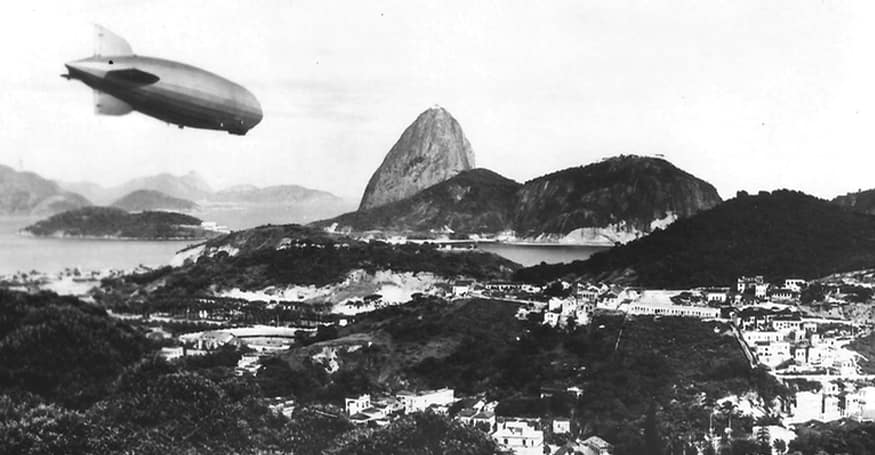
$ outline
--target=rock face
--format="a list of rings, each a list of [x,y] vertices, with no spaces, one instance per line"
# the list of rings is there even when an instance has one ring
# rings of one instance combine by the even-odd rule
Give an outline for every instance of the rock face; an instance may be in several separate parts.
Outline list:
[[[43,178],[33,172],[19,172],[7,166],[0,165],[0,215],[42,215],[58,213],[62,211],[88,206],[90,202],[79,194],[62,190],[57,183]]]
[[[128,194],[111,204],[113,206],[131,212],[151,210],[178,211],[188,211],[197,209],[198,205],[191,201],[172,197],[158,191],[148,190],[138,190]]]
[[[509,229],[516,201],[516,193],[522,185],[487,169],[475,169],[462,172],[450,179],[434,185],[407,198],[377,207],[346,214],[331,220],[319,222],[316,226],[327,227],[333,225],[354,231],[378,230],[385,231],[426,233],[430,231],[474,233],[497,232]]]
[[[428,187],[446,180],[463,171],[474,168],[474,154],[468,141],[465,137],[459,124],[446,110],[440,107],[434,107],[422,113],[404,132],[372,176],[366,188],[360,206],[360,210],[369,209],[406,198]]]
[[[713,186],[659,158],[632,156],[618,156],[582,167],[566,169],[526,182],[520,192],[514,219],[514,228],[520,237],[535,237],[545,235],[565,236],[579,229],[606,228],[614,231],[644,234],[680,218],[685,218],[721,203],[721,198]]]

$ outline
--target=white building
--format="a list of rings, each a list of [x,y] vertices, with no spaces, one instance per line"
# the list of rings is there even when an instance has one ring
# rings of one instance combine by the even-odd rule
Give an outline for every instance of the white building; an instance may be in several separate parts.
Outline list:
[[[492,435],[493,438],[503,449],[511,451],[516,455],[543,455],[544,447],[544,435],[542,430],[538,429],[536,423],[526,420],[509,420],[498,424],[498,428]]]
[[[455,297],[460,297],[465,296],[469,294],[473,286],[473,282],[469,280],[458,280],[453,283],[452,288],[452,292]]]
[[[592,436],[584,440],[580,445],[582,450],[580,451],[585,455],[611,455],[613,451],[613,445],[598,436]]]
[[[803,279],[794,278],[784,279],[784,287],[795,291],[800,292],[803,288],[807,286],[807,282]]]
[[[399,400],[402,404],[406,413],[410,413],[424,410],[432,406],[447,406],[451,404],[455,401],[454,394],[454,390],[449,388],[442,388],[442,389],[413,392],[401,392],[396,395]]]
[[[804,391],[796,392],[795,401],[795,405],[792,410],[791,416],[793,421],[798,422],[803,422],[811,420],[821,420],[823,408],[823,396],[821,392]]]
[[[705,293],[706,300],[709,302],[718,303],[725,303],[727,300],[728,294],[726,291],[710,290]]]
[[[746,331],[742,333],[744,339],[749,345],[753,345],[757,343],[766,342],[770,343],[773,342],[780,341],[783,339],[783,335],[776,331]]]
[[[711,307],[678,305],[651,302],[647,303],[637,302],[628,304],[627,311],[632,314],[690,317],[705,319],[712,319],[720,317],[720,309]]]
[[[560,322],[561,314],[557,312],[550,312],[548,311],[543,313],[543,323],[552,327],[558,326]]]
[[[369,394],[364,394],[356,398],[345,398],[345,409],[348,416],[351,416],[371,407],[371,398]]]
[[[569,419],[557,419],[559,418],[553,420],[552,425],[552,430],[554,434],[568,434],[571,430],[571,425]]]
[[[777,342],[757,342],[752,347],[755,352],[759,362],[770,367],[775,367],[793,358],[790,351],[790,346],[789,342],[779,341]]]

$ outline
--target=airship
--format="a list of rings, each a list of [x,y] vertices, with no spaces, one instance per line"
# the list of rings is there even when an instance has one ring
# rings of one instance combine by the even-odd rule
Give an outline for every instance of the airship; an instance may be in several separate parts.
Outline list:
[[[225,131],[234,135],[244,135],[263,119],[261,105],[252,93],[242,86],[218,75],[187,64],[158,58],[135,55],[126,40],[99,25],[95,25],[95,51],[93,56],[65,63],[68,73],[61,76],[69,80],[79,80],[94,90],[94,110],[97,115],[120,116],[135,111],[179,127]]]

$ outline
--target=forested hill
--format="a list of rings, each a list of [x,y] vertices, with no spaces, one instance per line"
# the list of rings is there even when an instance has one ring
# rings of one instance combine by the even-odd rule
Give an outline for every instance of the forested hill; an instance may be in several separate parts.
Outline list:
[[[743,194],[716,207],[675,223],[642,239],[594,255],[587,260],[564,264],[535,266],[518,271],[514,278],[523,281],[542,281],[565,277],[605,280],[652,287],[681,287],[732,283],[740,275],[764,275],[769,279],[788,277],[815,278],[838,272],[875,267],[875,217],[851,211],[800,192],[782,190],[751,196]]]
[[[147,240],[200,239],[216,235],[216,233],[201,228],[201,220],[188,215],[171,212],[148,211],[137,213],[129,213],[121,209],[108,207],[86,207],[81,209],[66,211],[26,227],[24,231],[37,236],[136,239]]]
[[[239,288],[245,290],[259,290],[274,286],[325,286],[343,281],[351,271],[362,270],[369,273],[384,271],[420,273],[425,272],[448,278],[465,277],[484,280],[509,278],[520,265],[493,254],[479,251],[450,252],[441,250],[432,245],[406,244],[397,245],[380,242],[364,242],[298,225],[268,225],[252,229],[234,232],[179,252],[178,267],[166,267],[144,276],[136,275],[105,283],[109,289],[127,289],[125,282],[150,288],[152,296],[185,296],[202,294],[211,290]]]
[[[32,393],[50,401],[56,401],[73,408],[86,407],[102,398],[123,367],[136,361],[145,353],[146,339],[129,326],[110,318],[104,310],[71,297],[61,297],[48,293],[32,295],[0,289],[0,393],[10,393],[15,391]]]

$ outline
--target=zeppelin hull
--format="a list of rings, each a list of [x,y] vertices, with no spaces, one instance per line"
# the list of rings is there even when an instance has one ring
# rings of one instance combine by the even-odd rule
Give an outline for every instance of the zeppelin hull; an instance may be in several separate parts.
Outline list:
[[[135,110],[152,117],[178,126],[226,131],[232,134],[242,135],[261,121],[262,113],[260,105],[253,95],[243,87],[224,78],[192,66],[170,61],[145,57],[120,57],[112,58],[96,56],[67,64],[68,78],[77,79],[96,90],[106,93],[125,102]]]

